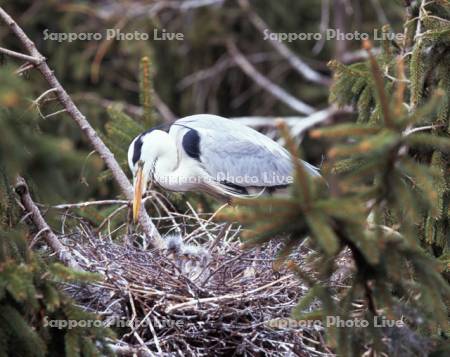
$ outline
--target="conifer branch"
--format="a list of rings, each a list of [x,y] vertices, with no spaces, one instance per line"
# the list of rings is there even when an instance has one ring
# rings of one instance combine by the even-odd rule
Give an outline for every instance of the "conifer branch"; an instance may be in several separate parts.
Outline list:
[[[395,117],[400,117],[402,113],[406,87],[406,79],[404,69],[404,61],[402,57],[400,56],[397,60],[397,75],[399,79],[400,80],[396,83],[397,87],[395,93],[395,102],[394,113]]]
[[[4,21],[33,58],[39,63],[36,67],[41,73],[52,89],[55,88],[58,99],[71,117],[77,124],[89,140],[91,144],[111,171],[122,192],[128,200],[133,200],[133,189],[127,177],[114,157],[112,153],[103,142],[84,115],[81,113],[47,64],[44,58],[37,49],[34,43],[26,34],[18,24],[0,7],[0,18]],[[162,239],[157,229],[142,206],[139,221],[145,233],[154,240],[154,244],[158,247],[162,247]]]
[[[20,176],[16,178],[15,191],[19,196],[22,204],[25,209],[30,215],[31,219],[38,229],[43,235],[48,245],[57,255],[59,260],[71,268],[78,270],[82,270],[70,252],[68,248],[63,245],[58,239],[42,216],[38,208],[32,199],[30,195],[28,187],[24,179]]]
[[[368,53],[374,80],[376,88],[379,98],[384,120],[387,127],[392,127],[392,124],[390,115],[389,104],[384,87],[383,77],[377,62],[374,56],[371,51],[372,47],[371,43],[368,41],[364,41],[363,46]]]
[[[303,166],[298,160],[293,159],[293,165],[296,178],[299,182],[300,187],[302,191],[302,198],[304,201],[304,205],[305,209],[309,209],[311,205],[311,200],[309,180],[308,176]],[[289,132],[285,122],[277,119],[277,127],[286,143],[286,147],[292,156],[293,158],[297,158],[297,148],[293,139]]]

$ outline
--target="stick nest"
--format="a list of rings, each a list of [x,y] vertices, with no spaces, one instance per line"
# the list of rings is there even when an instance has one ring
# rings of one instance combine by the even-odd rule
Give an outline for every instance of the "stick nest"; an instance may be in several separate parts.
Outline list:
[[[109,237],[94,235],[85,224],[80,224],[74,233],[60,237],[84,270],[103,274],[104,280],[85,286],[68,284],[64,287],[82,307],[101,316],[106,324],[112,326],[119,338],[114,343],[114,348],[119,354],[208,356],[215,355],[278,356],[295,355],[308,356],[331,355],[323,339],[323,332],[320,326],[301,326],[275,327],[270,321],[289,319],[292,310],[308,289],[302,282],[289,271],[283,268],[276,270],[272,267],[280,246],[275,243],[268,244],[261,250],[254,249],[242,250],[236,237],[240,229],[205,221],[188,236],[165,238],[171,242],[165,250],[144,250],[133,242],[136,237],[125,237],[122,242],[112,241]],[[301,264],[310,253],[306,247],[301,247],[294,259]],[[196,249],[204,235],[208,236],[202,248]]]

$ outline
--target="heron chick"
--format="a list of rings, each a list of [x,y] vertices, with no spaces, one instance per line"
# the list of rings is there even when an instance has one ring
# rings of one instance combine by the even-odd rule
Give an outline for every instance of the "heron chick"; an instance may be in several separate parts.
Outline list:
[[[133,219],[137,221],[143,196],[149,182],[155,182],[164,189],[177,192],[198,191],[207,193],[219,199],[228,200],[232,197],[239,197],[253,195],[263,192],[273,193],[287,188],[293,181],[293,159],[287,150],[273,140],[252,128],[219,116],[206,114],[200,114],[185,117],[163,126],[153,128],[137,136],[130,145],[128,152],[128,162],[133,175],[134,192]],[[302,160],[305,169],[311,176],[320,177],[319,169]]]

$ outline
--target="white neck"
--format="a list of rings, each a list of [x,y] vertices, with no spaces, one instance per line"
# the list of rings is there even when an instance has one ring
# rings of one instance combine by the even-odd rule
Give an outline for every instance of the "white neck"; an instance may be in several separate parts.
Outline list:
[[[174,189],[172,186],[178,181],[178,177],[174,174],[178,166],[178,153],[175,141],[168,133],[165,137],[163,142],[159,142],[159,147],[157,159],[155,166],[154,177],[156,182],[162,186],[167,189]]]

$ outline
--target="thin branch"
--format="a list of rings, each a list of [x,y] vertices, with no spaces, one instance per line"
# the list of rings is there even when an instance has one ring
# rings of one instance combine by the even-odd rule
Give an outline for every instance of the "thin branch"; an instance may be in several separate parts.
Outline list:
[[[228,56],[222,56],[211,66],[207,68],[199,70],[187,76],[180,81],[177,85],[178,89],[182,90],[199,82],[207,80],[214,80],[214,77],[216,77],[221,73],[230,68],[236,66],[236,64],[233,59]],[[271,52],[262,52],[260,53],[254,53],[247,56],[247,60],[253,64],[258,63],[273,61],[279,59],[279,55],[275,53]]]
[[[412,128],[408,128],[402,133],[404,137],[412,134],[418,132],[422,131],[433,130],[440,127],[442,127],[445,125],[429,125],[425,126]]]
[[[149,357],[153,356],[153,354],[149,354],[145,348],[141,347],[137,347],[129,345],[122,345],[110,343],[111,344],[108,344],[109,348],[115,353],[120,356],[132,356]],[[123,343],[122,341],[119,343]]]
[[[34,106],[38,112],[41,118],[45,119],[46,116],[42,113],[40,106],[40,103],[48,94],[58,91],[54,88],[52,88],[47,90],[37,98],[36,99],[32,101],[32,106]],[[55,98],[50,99],[53,100],[57,98]]]
[[[153,101],[157,110],[164,119],[167,122],[171,122],[177,119],[178,117],[174,114],[170,108],[161,98],[157,92],[153,88]]]
[[[53,206],[51,206],[48,208],[64,210],[66,209],[83,208],[91,206],[106,205],[112,205],[117,204],[124,205],[122,204],[127,204],[130,202],[127,200],[100,200],[96,201],[89,201],[77,203],[62,204]],[[46,205],[41,205],[44,206]]]
[[[16,75],[21,76],[27,71],[31,69],[34,69],[35,65],[32,63],[26,62],[18,68],[15,72]]]
[[[44,208],[51,209],[65,210],[70,209],[83,208],[91,206],[114,205],[121,204],[119,205],[129,204],[130,202],[129,200],[125,200],[115,199],[113,200],[106,200],[88,201],[76,203],[71,203],[61,204],[52,206],[44,205],[46,204],[37,203],[37,206],[46,207]],[[143,198],[143,203],[144,203],[152,197],[148,196]]]
[[[118,104],[122,104],[125,112],[130,115],[140,117],[143,113],[142,107],[128,103],[102,98],[96,94],[87,92],[88,93],[81,93],[72,95],[75,101],[84,101],[93,102],[103,107],[104,108],[108,108],[113,105]],[[157,110],[165,122],[169,123],[175,121],[177,117],[155,91],[153,91],[153,101]]]
[[[245,57],[238,49],[232,41],[228,41],[227,44],[228,51],[236,63],[242,70],[245,73],[256,82],[259,86],[290,107],[298,112],[305,114],[312,114],[315,110],[314,108],[296,98],[274,83],[272,82],[258,71]]]
[[[347,33],[348,24],[349,20],[348,11],[349,10],[347,0],[334,0],[333,3],[332,13],[334,22],[333,27],[336,31],[343,33]],[[334,42],[335,48],[335,53],[334,57],[339,61],[342,62],[343,54],[347,52],[348,48],[348,42],[345,37],[338,36]]]
[[[30,62],[36,65],[39,65],[42,61],[43,60],[42,58],[38,58],[24,54],[7,49],[0,47],[0,53],[6,54],[6,55]]]
[[[322,0],[321,3],[321,18],[319,27],[321,35],[322,34],[324,34],[330,26],[330,15],[331,9],[330,4],[330,0]],[[322,36],[320,40],[316,43],[312,50],[313,54],[317,54],[321,52],[324,46],[326,41],[326,37]]]
[[[37,68],[51,87],[56,89],[56,93],[60,102],[87,137],[96,151],[102,158],[112,173],[122,192],[128,200],[133,200],[133,189],[127,177],[114,157],[112,153],[103,142],[84,115],[79,110],[55,76],[53,72],[47,64],[44,57],[40,54],[35,45],[25,33],[11,17],[0,7],[0,17],[8,26],[27,50],[33,58],[38,59],[39,63]],[[163,247],[163,241],[158,231],[142,205],[139,217],[139,221],[145,233],[152,238],[156,247]]]
[[[58,115],[67,111],[66,109],[62,109],[60,110],[59,110],[55,112],[48,114],[42,117],[43,119],[47,119],[54,116]]]
[[[249,0],[239,0],[239,4],[242,9],[246,11],[251,22],[265,37],[269,39],[269,42],[276,51],[287,60],[296,71],[306,79],[314,83],[325,85],[329,85],[331,81],[328,77],[324,76],[313,69],[298,56],[291,51],[284,43],[274,39],[273,34],[263,19],[252,10],[248,1]]]
[[[334,106],[330,106],[332,107],[319,111],[318,111],[294,124],[291,128],[291,135],[295,137],[303,134],[307,130],[316,125],[330,120],[334,120],[334,118],[338,118],[343,115],[349,115],[354,111],[349,107],[338,108]]]
[[[73,257],[68,248],[61,243],[51,229],[42,216],[38,208],[32,199],[30,195],[28,187],[24,179],[20,176],[16,178],[15,191],[19,196],[22,204],[26,211],[32,215],[29,215],[39,231],[38,235],[43,234],[47,244],[57,255],[59,260],[68,266],[74,269],[81,270],[81,269],[76,261]]]
[[[57,91],[56,88],[51,88],[49,89],[43,93],[37,98],[32,102],[34,103],[32,104],[39,105],[40,101],[49,94]]]
[[[224,0],[186,0],[182,2],[181,1],[180,6],[179,5],[180,10],[188,10],[196,8],[214,5],[222,5],[224,2]]]
[[[120,1],[113,2],[107,7],[103,7],[101,11],[94,12],[96,16],[104,20],[110,20],[113,18],[124,16],[129,19],[134,19],[142,16],[153,18],[158,16],[158,14],[165,10],[174,10],[183,13],[203,7],[212,6],[222,6],[225,0],[192,0],[172,1],[162,0],[160,1],[145,2],[141,3],[136,0],[131,7],[126,3],[118,2]]]
[[[276,128],[276,119],[280,119],[280,118],[284,121],[290,126],[297,124],[302,121],[309,117],[297,116],[289,116],[285,117],[271,116],[244,116],[242,117],[231,117],[230,119],[232,120],[253,128],[272,127]]]
[[[366,61],[368,58],[367,50],[366,52],[364,49],[359,49],[361,50],[352,51],[344,53],[343,53],[340,61],[344,64],[353,64],[351,63]],[[377,55],[381,53],[381,47],[377,47],[372,49],[372,54]]]
[[[291,135],[294,136],[298,136],[302,134],[307,130],[316,125],[327,121],[338,115],[347,115],[352,113],[352,109],[347,107],[339,109],[333,106],[332,107],[316,112],[308,116],[304,117],[299,116],[277,117],[247,116],[249,117],[232,117],[230,119],[253,128],[270,127],[276,127],[276,119],[281,119],[290,127]]]
[[[383,9],[383,6],[381,5],[379,0],[371,0],[372,7],[373,7],[377,15],[378,19],[378,21],[382,24],[389,24],[389,21]]]

